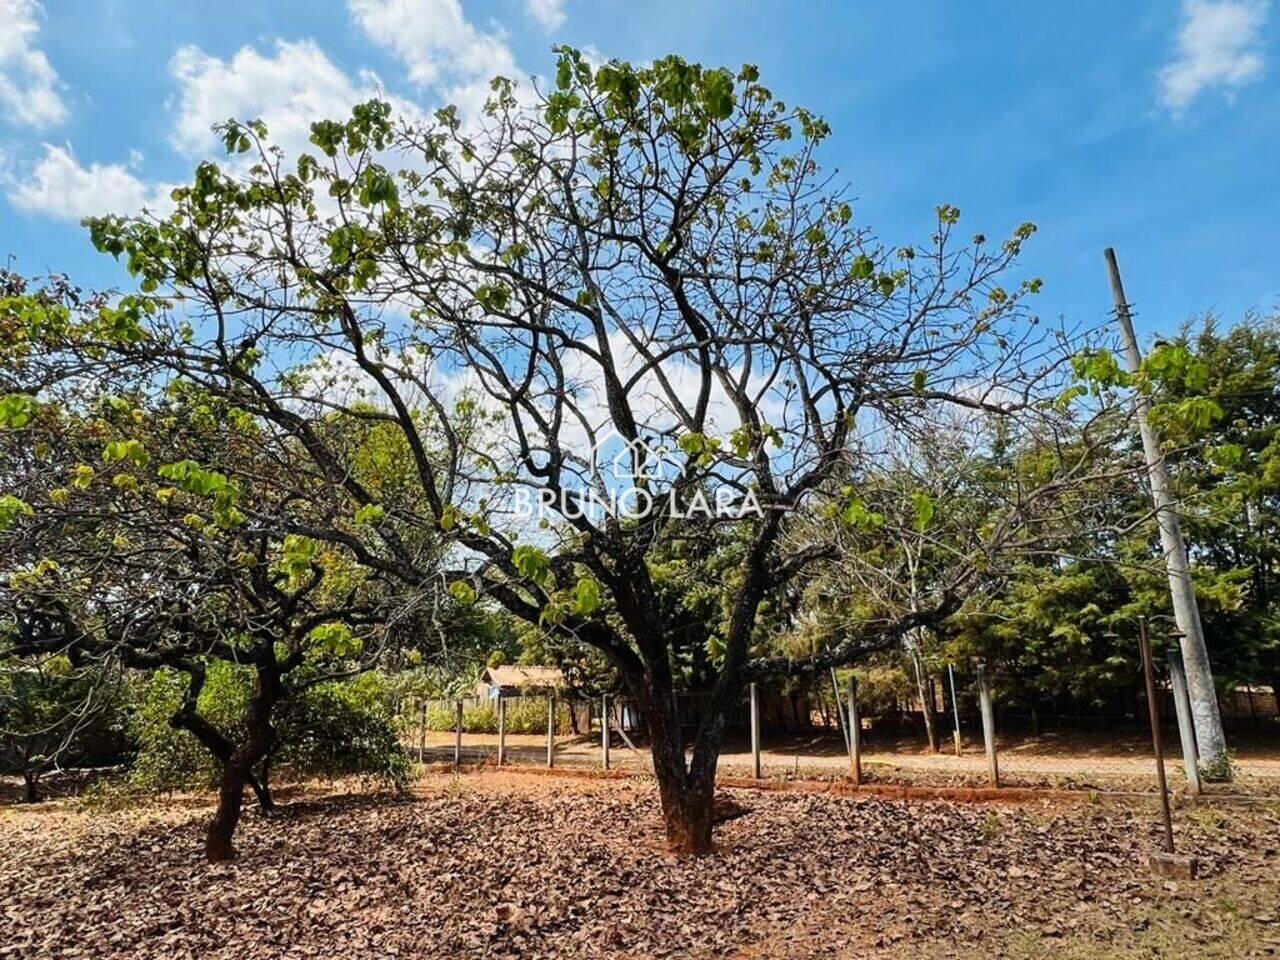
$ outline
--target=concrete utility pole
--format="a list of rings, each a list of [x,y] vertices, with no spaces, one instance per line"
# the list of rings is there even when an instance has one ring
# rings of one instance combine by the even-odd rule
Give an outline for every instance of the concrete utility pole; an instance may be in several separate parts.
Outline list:
[[[1140,392],[1135,392],[1135,405],[1170,588],[1175,620],[1181,635],[1180,643],[1199,755],[1210,762],[1225,752],[1226,743],[1193,584],[1190,576],[1188,557],[1159,435],[1149,422],[1150,400]],[[1127,366],[1132,374],[1140,370],[1141,358],[1114,251],[1108,247],[1104,252],[1118,321],[1124,343]]]
[[[990,688],[984,664],[977,665],[977,680],[984,737],[984,743],[989,765],[989,774],[992,786],[999,787],[1000,783],[996,739],[994,713]]]

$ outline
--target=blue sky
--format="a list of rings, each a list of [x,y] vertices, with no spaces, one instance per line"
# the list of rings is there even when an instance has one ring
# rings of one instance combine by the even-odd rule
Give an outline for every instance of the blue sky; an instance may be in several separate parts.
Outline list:
[[[824,114],[835,131],[825,158],[854,189],[856,215],[890,243],[918,242],[929,234],[934,205],[954,202],[972,230],[1000,236],[1025,219],[1040,225],[1024,269],[1046,281],[1037,306],[1043,314],[1092,325],[1110,306],[1100,251],[1116,246],[1142,331],[1169,330],[1191,315],[1212,310],[1227,319],[1280,307],[1277,236],[1280,226],[1280,78],[1280,21],[1268,0],[1143,0],[1043,3],[918,0],[823,3],[710,0],[290,0],[188,4],[154,0],[0,0],[0,254],[23,272],[67,271],[87,287],[123,283],[118,267],[93,252],[78,221],[83,215],[158,203],[200,158],[218,153],[208,125],[229,115],[266,117],[274,135],[301,148],[309,121],[380,90],[426,107],[476,97],[490,73],[546,74],[556,41],[588,48],[597,56],[643,60],[672,51],[707,64],[755,62],[776,94]]]

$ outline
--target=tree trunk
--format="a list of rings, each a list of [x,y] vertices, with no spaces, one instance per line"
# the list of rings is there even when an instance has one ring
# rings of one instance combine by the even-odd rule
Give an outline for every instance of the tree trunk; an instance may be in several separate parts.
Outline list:
[[[248,770],[242,768],[242,764],[232,763],[224,767],[220,780],[217,811],[208,828],[206,836],[205,853],[207,861],[211,863],[225,862],[234,859],[235,855],[232,839],[240,818],[244,791],[248,778]]]
[[[253,774],[254,766],[269,756],[275,744],[275,731],[271,722],[273,709],[283,697],[284,690],[278,668],[274,664],[260,665],[257,670],[257,685],[245,717],[246,736],[243,742],[223,756],[217,809],[206,834],[206,859],[211,863],[228,861],[236,857],[232,840],[241,815],[244,788],[250,784],[264,810],[272,809],[274,805],[269,792]],[[199,728],[206,735],[202,738],[216,744],[215,734],[210,732],[210,725],[189,710],[180,719]]]
[[[924,722],[930,753],[938,753],[938,743],[936,729],[936,719],[933,700],[923,662],[918,649],[913,649],[911,655],[916,680],[917,694],[921,703]]]
[[[38,787],[38,774],[34,771],[30,769],[24,769],[22,774],[24,781],[24,798],[26,803],[34,803],[39,802],[40,798]]]
[[[658,776],[660,795],[667,841],[672,852],[681,857],[703,856],[712,852],[714,783],[698,783],[685,776],[674,776],[674,770]]]
[[[680,857],[701,856],[712,851],[712,804],[714,792],[714,768],[707,774],[696,775],[691,772],[686,758],[682,731],[674,694],[670,694],[666,703],[655,703],[653,698],[643,706],[651,739],[651,749],[667,840],[671,851]]]
[[[255,794],[261,811],[265,813],[274,811],[276,807],[269,783],[270,758],[269,756],[262,761],[261,774],[257,777],[250,775],[248,782]]]

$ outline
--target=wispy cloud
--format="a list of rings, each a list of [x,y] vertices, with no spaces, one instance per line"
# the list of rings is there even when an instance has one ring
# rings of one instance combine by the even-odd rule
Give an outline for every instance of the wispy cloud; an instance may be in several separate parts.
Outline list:
[[[528,14],[546,30],[551,31],[562,25],[566,17],[564,10],[564,0],[525,0],[525,7]]]
[[[45,54],[37,47],[40,7],[34,0],[0,0],[0,114],[15,123],[37,127],[51,126],[65,119],[68,111],[58,92],[58,76]]]
[[[1184,0],[1174,59],[1163,67],[1158,76],[1160,105],[1174,115],[1181,114],[1202,91],[1219,87],[1229,94],[1260,77],[1265,67],[1261,49],[1261,34],[1271,0]]]
[[[499,75],[514,79],[521,77],[514,55],[501,34],[480,29],[466,17],[459,0],[347,0],[347,6],[355,22],[372,41],[390,52],[404,64],[409,80],[418,86],[432,88],[446,102],[456,105],[464,118],[475,115],[490,94],[489,81]]]
[[[134,153],[128,164],[80,164],[70,147],[45,144],[43,156],[26,179],[21,180],[5,179],[4,185],[7,198],[16,209],[42,214],[53,218],[76,221],[84,217],[111,213],[134,214],[146,208],[156,212],[166,212],[172,205],[169,195],[173,185],[147,182],[134,172],[141,162],[141,156]]]
[[[170,139],[175,149],[190,157],[205,156],[218,147],[211,127],[232,117],[242,120],[260,118],[267,124],[272,141],[292,156],[307,149],[311,122],[323,119],[346,119],[353,105],[374,96],[387,97],[377,77],[366,70],[349,77],[313,40],[289,41],[277,40],[270,52],[246,45],[224,60],[193,45],[181,47],[170,61],[170,72],[177,84],[176,111]],[[411,113],[410,106],[391,97],[400,113]]]

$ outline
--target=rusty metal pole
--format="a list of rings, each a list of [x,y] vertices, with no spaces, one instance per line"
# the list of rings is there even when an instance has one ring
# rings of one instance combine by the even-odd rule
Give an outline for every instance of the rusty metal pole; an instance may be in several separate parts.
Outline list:
[[[750,720],[750,732],[752,759],[753,779],[761,779],[761,759],[760,720],[757,683],[752,682],[749,686]]]
[[[601,699],[601,734],[602,768],[606,770],[610,769],[610,738],[609,697],[606,693]]]
[[[548,714],[546,756],[546,765],[549,769],[554,766],[556,714],[556,698],[553,692],[548,698]]]
[[[1166,853],[1174,854],[1174,843],[1161,737],[1159,711],[1156,695],[1154,673],[1148,633],[1148,619],[1144,616],[1138,617],[1140,651],[1143,663],[1144,676],[1154,750],[1157,764],[1157,776],[1160,795],[1165,836],[1164,848]]]

